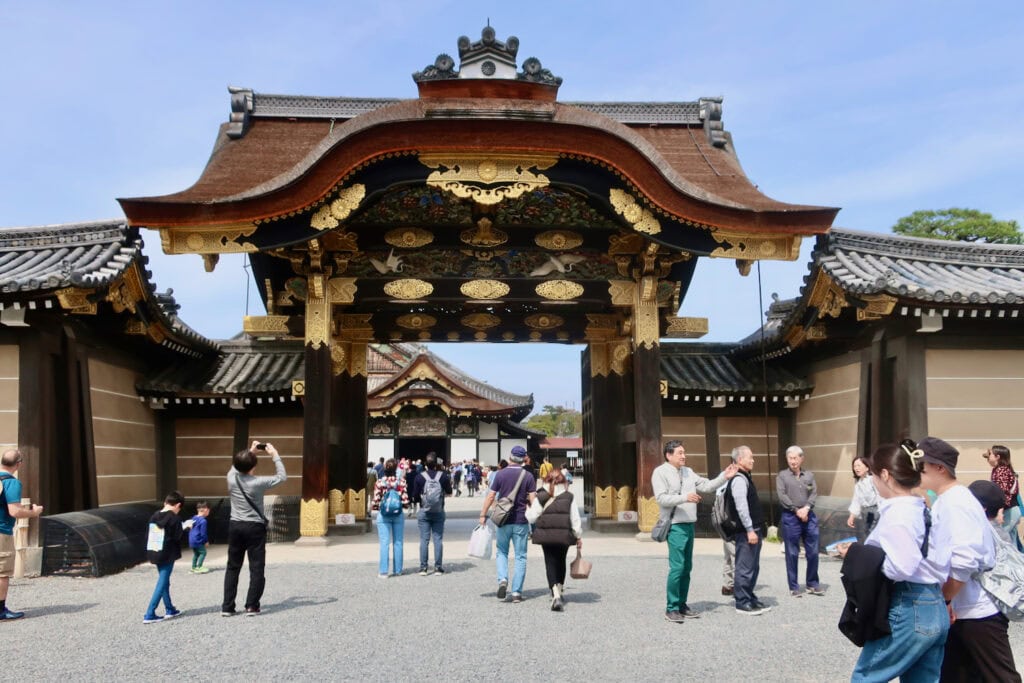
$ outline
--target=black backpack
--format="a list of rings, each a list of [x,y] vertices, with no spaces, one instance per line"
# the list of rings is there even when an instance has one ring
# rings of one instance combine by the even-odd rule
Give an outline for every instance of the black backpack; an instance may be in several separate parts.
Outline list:
[[[712,525],[723,540],[729,541],[740,531],[741,527],[731,492],[732,479],[728,484],[716,494],[712,509]]]

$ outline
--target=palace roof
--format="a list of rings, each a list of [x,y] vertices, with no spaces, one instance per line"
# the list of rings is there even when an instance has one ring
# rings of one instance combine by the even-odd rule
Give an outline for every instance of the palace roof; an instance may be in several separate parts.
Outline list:
[[[147,334],[152,327],[159,328],[150,335],[164,346],[192,356],[216,350],[217,345],[186,325],[177,315],[178,305],[173,297],[173,290],[158,293],[145,266],[149,259],[142,254],[143,241],[137,228],[129,227],[124,220],[113,219],[78,223],[0,229],[0,309],[46,309],[61,308],[84,315],[94,315],[100,302],[109,301],[116,313],[128,312],[131,323]]]
[[[818,238],[799,297],[772,303],[764,329],[765,345],[769,356],[785,353],[809,339],[821,338],[817,328],[829,318],[855,314],[857,320],[877,320],[888,316],[983,317],[1020,318],[1024,309],[1024,246],[959,242],[835,228]],[[745,351],[755,351],[761,345],[761,333],[757,330],[738,344]]]
[[[760,401],[765,392],[765,379],[767,379],[767,394],[775,401],[804,398],[812,392],[813,385],[775,362],[764,367],[759,361],[734,356],[737,344],[677,343],[661,343],[661,378],[667,382],[667,397],[674,400],[712,402],[716,399],[732,402]]]

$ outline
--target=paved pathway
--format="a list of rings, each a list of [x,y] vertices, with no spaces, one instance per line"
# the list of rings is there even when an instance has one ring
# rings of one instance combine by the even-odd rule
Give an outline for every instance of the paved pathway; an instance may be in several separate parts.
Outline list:
[[[3,667],[19,680],[293,680],[303,678],[374,681],[494,678],[500,670],[506,679],[597,681],[695,679],[710,681],[847,681],[859,651],[839,634],[835,626],[843,603],[838,561],[823,560],[821,574],[829,592],[824,598],[787,596],[781,546],[766,544],[758,594],[775,609],[760,618],[736,614],[730,599],[720,596],[720,544],[709,540],[699,541],[690,604],[704,615],[679,626],[664,621],[665,546],[622,536],[587,535],[584,548],[595,564],[590,580],[568,582],[565,613],[550,613],[541,552],[531,547],[523,604],[497,602],[493,562],[471,560],[464,553],[473,518],[450,519],[444,576],[417,575],[418,537],[412,519],[406,526],[406,575],[383,580],[376,577],[376,535],[332,539],[326,548],[298,548],[290,544],[271,544],[263,616],[220,618],[224,547],[213,547],[208,563],[212,573],[192,576],[183,557],[172,576],[172,595],[183,617],[147,626],[140,622],[155,580],[155,569],[145,565],[102,579],[41,578],[12,581],[11,607],[28,610],[28,618],[0,626],[7,633]],[[1010,633],[1020,669],[1024,669],[1024,625],[1013,624]],[[240,596],[248,583],[243,573]]]

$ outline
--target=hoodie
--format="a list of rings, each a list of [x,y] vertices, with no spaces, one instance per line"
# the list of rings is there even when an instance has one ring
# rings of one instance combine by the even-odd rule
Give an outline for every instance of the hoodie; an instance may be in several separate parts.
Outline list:
[[[181,540],[183,533],[181,520],[177,514],[171,510],[161,510],[153,514],[149,521],[165,531],[163,550],[157,551],[147,551],[147,557],[149,562],[156,565],[163,565],[176,560],[181,557]]]

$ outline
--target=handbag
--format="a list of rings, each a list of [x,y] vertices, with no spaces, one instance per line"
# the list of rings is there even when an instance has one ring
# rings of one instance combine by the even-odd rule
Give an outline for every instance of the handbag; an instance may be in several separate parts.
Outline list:
[[[577,548],[577,554],[570,566],[570,576],[574,579],[588,579],[592,568],[592,563],[582,557],[581,551]]]
[[[667,518],[660,516],[651,531],[651,539],[660,543],[667,540],[672,524],[671,525],[672,514]]]
[[[473,531],[470,539],[467,554],[471,557],[485,560],[489,560],[491,556],[494,537],[492,531],[488,525],[478,525]]]
[[[973,576],[1001,613],[1012,621],[1024,621],[1024,555],[1018,552],[1014,545],[1003,540],[992,529],[991,533],[996,550],[996,560],[993,567],[977,572]]]
[[[514,487],[509,495],[501,498],[494,504],[494,507],[490,514],[490,520],[498,527],[505,525],[512,516],[515,508],[515,500],[521,483],[526,473],[526,469],[522,469]]]

